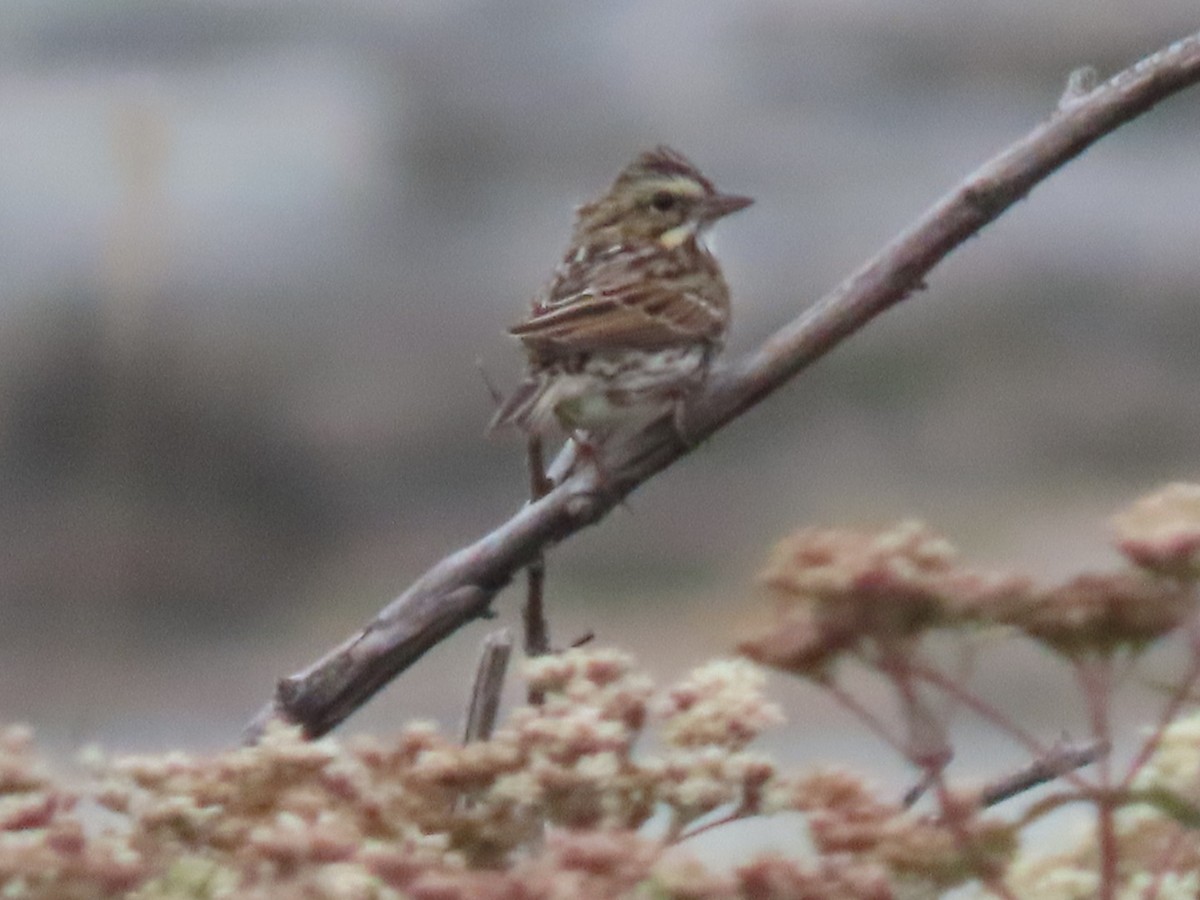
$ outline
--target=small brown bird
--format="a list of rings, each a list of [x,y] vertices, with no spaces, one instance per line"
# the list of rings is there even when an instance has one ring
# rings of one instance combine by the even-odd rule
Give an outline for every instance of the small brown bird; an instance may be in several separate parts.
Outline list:
[[[707,230],[716,220],[751,205],[750,198],[721,193],[682,154],[662,145],[635,158],[601,197],[578,208],[572,244],[550,281],[535,298],[528,318],[508,330],[523,343],[529,361],[525,380],[499,408],[489,428],[514,425],[531,434],[545,435],[560,429],[575,436],[584,431],[587,441],[607,440],[617,431],[643,426],[672,412],[677,420],[685,398],[703,383],[714,355],[721,349],[730,319],[729,291],[716,260],[702,241]]]

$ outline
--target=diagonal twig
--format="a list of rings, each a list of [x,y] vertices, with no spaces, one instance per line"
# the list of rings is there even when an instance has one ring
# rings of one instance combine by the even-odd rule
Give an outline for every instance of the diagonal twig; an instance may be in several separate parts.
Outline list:
[[[998,779],[982,788],[979,794],[980,807],[988,807],[996,805],[1019,794],[1054,780],[1068,773],[1108,757],[1112,745],[1102,740],[1092,740],[1084,743],[1061,743],[1052,747],[1046,755],[1035,759],[1018,770]]]
[[[247,727],[246,738],[253,741],[268,721],[277,718],[302,725],[308,735],[320,735],[335,727],[378,690],[446,636],[476,618],[486,616],[495,594],[548,547],[602,518],[631,491],[757,403],[875,317],[907,297],[942,258],[1026,195],[1035,185],[1104,136],[1166,98],[1200,80],[1200,37],[1200,33],[1175,43],[1089,91],[1076,84],[1050,118],[974,172],[842,284],[765,341],[756,351],[713,374],[705,390],[688,409],[684,426],[692,441],[682,447],[674,423],[661,420],[619,447],[603,448],[603,479],[590,467],[574,467],[546,496],[527,505],[490,533],[437,563],[355,635],[300,672],[280,680],[272,700]],[[551,466],[552,473],[566,470],[561,460]]]

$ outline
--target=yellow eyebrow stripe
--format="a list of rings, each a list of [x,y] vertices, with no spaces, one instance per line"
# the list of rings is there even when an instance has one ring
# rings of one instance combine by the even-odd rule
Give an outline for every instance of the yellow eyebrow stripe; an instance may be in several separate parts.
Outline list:
[[[704,187],[693,179],[686,176],[677,176],[648,179],[640,184],[649,192],[666,191],[673,194],[685,196],[697,197],[705,193]]]

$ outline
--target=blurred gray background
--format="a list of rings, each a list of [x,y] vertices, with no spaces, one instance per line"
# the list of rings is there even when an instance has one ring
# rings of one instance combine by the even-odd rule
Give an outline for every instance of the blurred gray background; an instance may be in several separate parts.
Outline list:
[[[636,151],[665,141],[686,152],[724,189],[757,197],[757,205],[721,225],[716,242],[738,305],[730,353],[743,352],[828,290],[974,167],[1051,113],[1071,69],[1091,63],[1105,75],[1200,25],[1194,0],[861,0],[563,3],[505,0],[214,2],[9,0],[0,21],[0,718],[29,720],[52,748],[99,740],[116,749],[225,746],[284,675],[342,639],[437,559],[501,521],[523,501],[521,442],[482,437],[492,407],[476,364],[506,386],[517,376],[517,351],[503,334],[564,251],[574,205],[596,193]],[[1200,307],[1200,95],[1192,91],[1101,143],[950,259],[916,295],[551,557],[552,628],[559,643],[588,630],[633,650],[664,680],[729,647],[760,601],[753,578],[773,541],[797,526],[925,518],[983,564],[1024,567],[1047,579],[1111,561],[1103,518],[1164,480],[1197,476]],[[349,725],[386,732],[415,716],[456,724],[483,624],[444,643]],[[794,685],[777,683],[814,755],[886,756],[860,729]],[[1027,727],[1056,737],[1072,701],[1047,689],[1045,668],[1001,654],[988,675],[991,690],[1024,698]],[[501,621],[516,623],[519,591],[496,604]]]

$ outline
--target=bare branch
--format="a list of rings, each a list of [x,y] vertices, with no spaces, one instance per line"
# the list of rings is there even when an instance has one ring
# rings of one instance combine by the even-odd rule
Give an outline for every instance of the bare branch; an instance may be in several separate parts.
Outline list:
[[[362,631],[301,672],[281,681],[271,704],[257,715],[246,734],[252,741],[266,722],[275,717],[300,724],[314,737],[336,726],[376,691],[454,630],[486,613],[495,594],[548,547],[600,519],[634,489],[769,394],[864,325],[920,287],[925,276],[941,259],[1027,194],[1039,182],[1108,133],[1200,79],[1200,33],[1164,49],[1058,109],[1044,122],[967,178],[845,282],[768,339],[756,352],[713,374],[703,395],[687,410],[685,430],[693,440],[683,447],[672,422],[663,419],[620,447],[604,448],[601,480],[592,467],[576,466],[545,497],[529,504],[492,532],[436,564]],[[567,468],[561,459],[550,468],[552,474]]]

